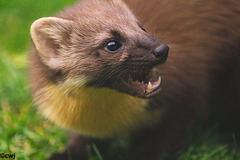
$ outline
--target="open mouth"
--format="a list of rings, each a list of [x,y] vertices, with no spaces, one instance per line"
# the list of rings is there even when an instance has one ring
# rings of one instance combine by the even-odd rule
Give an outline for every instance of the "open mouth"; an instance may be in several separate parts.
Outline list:
[[[129,75],[122,79],[124,84],[130,88],[131,88],[132,92],[135,92],[136,96],[143,98],[149,98],[153,96],[158,93],[161,89],[160,87],[161,83],[161,76],[157,76],[152,73],[152,71],[148,71],[146,72],[142,72],[129,74]]]

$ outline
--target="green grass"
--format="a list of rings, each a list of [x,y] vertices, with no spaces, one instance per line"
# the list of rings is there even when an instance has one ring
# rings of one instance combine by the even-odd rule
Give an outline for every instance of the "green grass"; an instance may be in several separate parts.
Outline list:
[[[1,0],[0,3],[0,39],[0,45],[4,47],[10,53],[20,52],[24,52],[28,48],[29,36],[29,31],[31,23],[35,20],[41,17],[51,16],[52,15],[58,11],[64,8],[64,6],[65,6],[74,2],[74,0],[43,0],[39,1],[23,0],[13,0],[9,1],[5,0]]]
[[[219,132],[218,125],[213,126],[213,125],[204,126],[204,122],[197,123],[199,124],[192,129],[194,130],[190,132],[187,139],[185,145],[187,147],[180,152],[179,160],[238,160],[240,159],[240,155],[238,151],[238,146],[237,144],[235,135],[228,132],[222,134],[222,132]],[[225,142],[228,141],[228,143]]]
[[[17,159],[30,159],[28,160],[37,159],[43,159],[50,154],[64,149],[64,146],[66,142],[66,133],[61,129],[53,125],[39,116],[38,115],[34,107],[29,93],[29,89],[28,84],[26,78],[26,54],[16,55],[8,54],[1,50],[0,57],[0,69],[1,67],[0,75],[1,79],[0,80],[0,153],[15,153]]]
[[[27,53],[30,40],[29,35],[29,29],[32,22],[40,17],[49,16],[60,10],[65,6],[73,2],[73,0],[43,0],[39,1],[23,0],[13,0],[9,1],[5,0],[1,0],[0,3],[0,153],[15,153],[16,159],[25,160],[45,159],[49,155],[55,152],[59,152],[63,150],[67,140],[67,135],[66,131],[52,124],[37,114],[36,109],[33,104],[29,90],[29,86],[27,78]],[[180,152],[179,160],[235,160],[240,159],[240,155],[238,152],[238,147],[235,138],[232,133],[221,135],[216,128],[211,125],[205,125],[204,123],[200,123],[195,128],[195,130],[191,131],[186,141],[185,147]],[[92,148],[95,150],[89,151],[90,156],[90,160],[104,160],[96,147],[93,143]],[[234,141],[231,143],[223,143],[223,142],[230,137]]]
[[[63,150],[67,139],[67,134],[65,130],[55,126],[37,114],[36,109],[33,104],[29,90],[29,86],[27,78],[27,54],[30,42],[29,33],[30,26],[33,21],[41,17],[51,15],[73,1],[67,0],[50,1],[44,0],[37,2],[38,1],[22,0],[13,0],[9,1],[3,0],[0,3],[0,81],[0,153],[15,153],[16,159],[25,160],[44,159],[52,153],[55,152],[59,152]]]

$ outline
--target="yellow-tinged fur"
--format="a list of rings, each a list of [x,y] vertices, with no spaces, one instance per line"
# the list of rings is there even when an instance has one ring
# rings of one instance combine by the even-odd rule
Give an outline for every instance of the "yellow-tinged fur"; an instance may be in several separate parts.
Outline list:
[[[101,89],[94,88],[78,87],[74,85],[70,86],[72,81],[58,85],[50,84],[45,87],[36,93],[36,102],[38,102],[39,108],[42,113],[48,118],[52,121],[61,126],[69,128],[77,131],[85,135],[103,138],[113,136],[118,134],[126,133],[135,128],[135,129],[139,126],[145,124],[154,123],[154,122],[160,114],[160,112],[154,112],[154,114],[147,111],[146,108],[148,101],[121,93],[117,92],[113,90],[101,88]],[[66,87],[69,90],[65,90]]]

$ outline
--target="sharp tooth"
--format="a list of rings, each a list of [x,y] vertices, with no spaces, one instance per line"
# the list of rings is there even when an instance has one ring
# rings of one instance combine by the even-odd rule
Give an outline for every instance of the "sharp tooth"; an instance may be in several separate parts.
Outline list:
[[[150,90],[154,89],[153,88],[151,82],[149,82],[148,86],[147,84],[147,89]]]
[[[161,83],[161,76],[159,76],[159,78],[157,82],[158,85],[162,84]]]

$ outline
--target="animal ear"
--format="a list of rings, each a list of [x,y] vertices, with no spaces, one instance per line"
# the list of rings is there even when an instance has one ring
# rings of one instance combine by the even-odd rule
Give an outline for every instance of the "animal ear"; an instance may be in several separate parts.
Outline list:
[[[61,54],[60,51],[68,45],[68,41],[70,36],[73,21],[54,17],[45,17],[47,18],[42,18],[35,21],[31,26],[30,32],[32,40],[35,46],[37,51],[43,62],[44,63],[48,66],[53,69],[56,69],[60,67],[62,63],[60,58]]]

